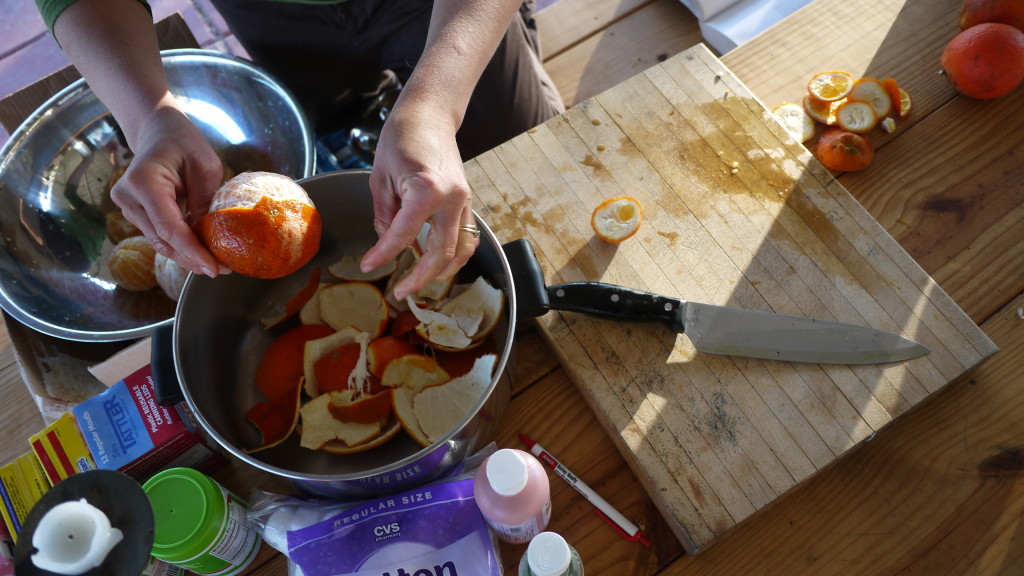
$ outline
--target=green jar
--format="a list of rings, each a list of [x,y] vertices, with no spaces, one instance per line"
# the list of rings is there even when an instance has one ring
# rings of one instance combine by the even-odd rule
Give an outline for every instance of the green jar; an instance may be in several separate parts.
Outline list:
[[[189,468],[172,468],[157,474],[144,483],[143,487],[153,508],[155,528],[152,557],[202,575],[231,576],[244,570],[256,556],[260,545],[260,536],[246,521],[246,503],[206,475]]]

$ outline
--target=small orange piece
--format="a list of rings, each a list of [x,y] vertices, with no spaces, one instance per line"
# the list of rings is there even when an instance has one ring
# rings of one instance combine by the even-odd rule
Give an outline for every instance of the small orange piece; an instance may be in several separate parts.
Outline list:
[[[947,79],[958,92],[969,97],[980,99],[996,98],[1011,93],[1024,79],[1024,32],[1007,24],[997,23],[982,23],[962,31],[947,44],[940,57],[940,64]]]
[[[879,118],[871,104],[864,101],[849,99],[836,109],[837,125],[845,130],[856,133],[866,133],[873,129],[877,124]]]
[[[303,350],[306,342],[327,336],[334,332],[330,327],[321,324],[299,325],[281,334],[272,342],[263,355],[255,378],[257,387],[267,400],[273,403],[288,395],[292,385],[299,381],[304,374],[303,361]]]
[[[199,220],[197,234],[214,257],[235,272],[258,278],[279,278],[295,272],[309,261],[318,251],[322,228],[320,215],[301,186],[285,176],[266,172],[245,172],[226,182],[214,195],[209,212]]]
[[[147,291],[157,286],[157,281],[155,273],[155,261],[156,251],[148,240],[143,236],[139,235],[126,238],[118,243],[114,248],[108,260],[108,265],[110,273],[114,280],[121,288],[131,291]]]
[[[364,395],[349,403],[339,403],[332,400],[328,405],[328,409],[334,418],[342,422],[365,424],[371,424],[382,420],[390,415],[392,410],[392,388],[385,388],[372,395]]]
[[[984,23],[1001,23],[1010,25],[1024,32],[1024,3],[1019,0],[964,0],[962,6],[958,23],[961,29],[965,30],[976,25]]]
[[[873,147],[867,139],[860,135],[837,128],[833,128],[824,134],[817,143],[816,152],[817,158],[829,169],[842,172],[862,170],[868,166],[873,159],[874,153]]]
[[[847,72],[841,71],[830,71],[815,74],[810,81],[807,88],[809,94],[817,99],[825,101],[835,101],[847,97],[854,85],[854,79],[852,75]]]
[[[605,200],[593,211],[591,221],[592,228],[598,237],[607,242],[615,244],[623,241],[634,235],[639,228],[642,220],[642,209],[639,201],[635,198],[626,196]]]

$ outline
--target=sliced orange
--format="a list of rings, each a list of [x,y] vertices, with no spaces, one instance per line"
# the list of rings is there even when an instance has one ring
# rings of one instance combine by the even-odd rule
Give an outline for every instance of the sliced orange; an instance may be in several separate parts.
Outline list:
[[[642,217],[642,210],[640,202],[635,198],[628,196],[623,196],[609,199],[601,203],[592,213],[591,225],[597,236],[603,240],[613,244],[622,242],[635,234],[641,225]]]
[[[897,81],[893,78],[887,78],[882,82],[888,94],[894,110],[898,118],[904,118],[908,116],[912,106],[912,102],[910,96],[903,88],[899,86]]]
[[[874,78],[866,77],[858,79],[855,83],[848,96],[851,99],[864,101],[870,104],[874,110],[876,118],[883,118],[889,115],[893,108],[893,104],[889,94],[882,82]]]
[[[814,120],[829,126],[835,125],[836,121],[836,111],[839,106],[847,100],[843,99],[832,101],[826,101],[820,100],[809,95],[803,97],[803,106],[808,115]]]
[[[807,88],[810,95],[820,100],[827,101],[835,101],[847,97],[853,87],[855,81],[852,75],[847,72],[841,71],[829,71],[815,74],[810,81]]]
[[[837,124],[845,130],[855,133],[866,133],[873,129],[877,124],[878,118],[873,107],[870,103],[863,101],[849,99],[837,109]]]
[[[802,105],[790,102],[786,102],[776,107],[772,111],[774,116],[778,119],[790,134],[800,142],[805,142],[813,137],[815,132],[815,126],[813,118],[806,112]]]

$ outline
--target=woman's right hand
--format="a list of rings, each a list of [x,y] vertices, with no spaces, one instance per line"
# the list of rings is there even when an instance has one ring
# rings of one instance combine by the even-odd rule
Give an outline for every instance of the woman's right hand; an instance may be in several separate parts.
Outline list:
[[[121,208],[125,218],[141,230],[157,251],[193,272],[210,276],[228,272],[206,249],[191,228],[208,210],[212,196],[222,182],[223,166],[220,158],[196,126],[180,111],[169,94],[164,105],[157,107],[134,132],[136,141],[130,143],[135,154],[123,176],[117,181],[111,192],[112,199]]]

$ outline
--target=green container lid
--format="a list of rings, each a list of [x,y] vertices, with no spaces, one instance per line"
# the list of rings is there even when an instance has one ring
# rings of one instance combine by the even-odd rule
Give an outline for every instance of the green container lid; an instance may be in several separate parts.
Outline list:
[[[200,568],[213,568],[207,564],[227,565],[224,561],[205,553],[218,541],[227,518],[227,506],[224,494],[216,482],[198,471],[188,468],[172,468],[157,474],[144,483],[143,487],[154,510],[155,530],[152,555],[169,563]]]

